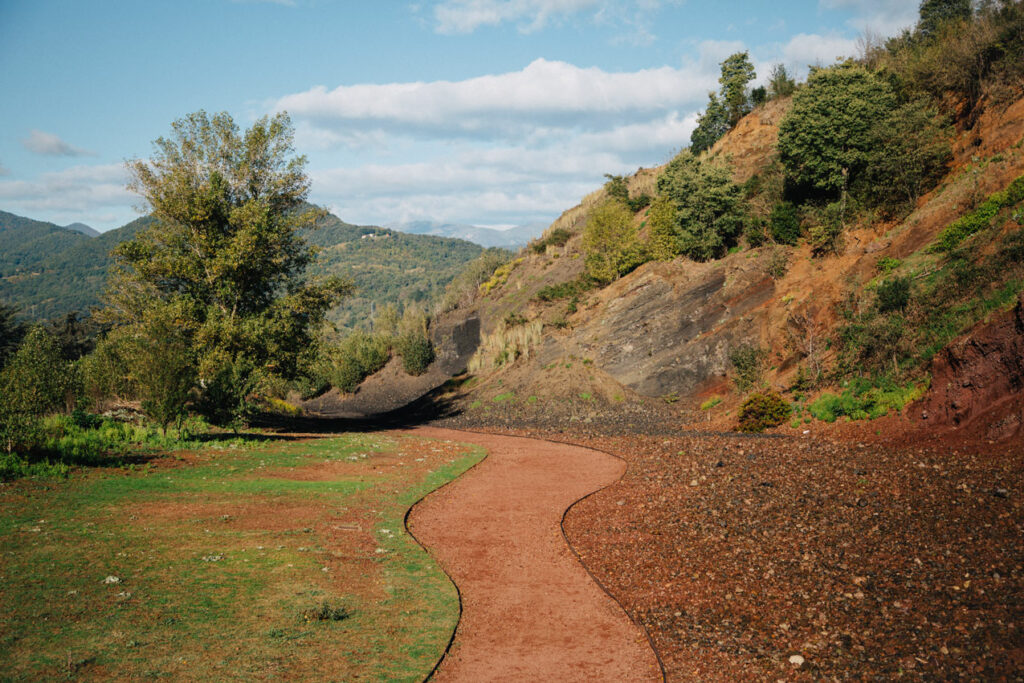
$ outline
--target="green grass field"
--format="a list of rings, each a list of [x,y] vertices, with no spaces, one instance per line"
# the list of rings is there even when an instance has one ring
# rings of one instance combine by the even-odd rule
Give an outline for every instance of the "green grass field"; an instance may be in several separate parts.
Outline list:
[[[5,681],[68,678],[141,678],[243,680],[284,677],[332,680],[421,680],[439,657],[457,621],[458,603],[454,586],[404,530],[403,517],[410,504],[480,461],[484,452],[467,446],[384,433],[210,448],[160,457],[140,467],[79,469],[67,479],[22,480],[0,486],[0,676]]]

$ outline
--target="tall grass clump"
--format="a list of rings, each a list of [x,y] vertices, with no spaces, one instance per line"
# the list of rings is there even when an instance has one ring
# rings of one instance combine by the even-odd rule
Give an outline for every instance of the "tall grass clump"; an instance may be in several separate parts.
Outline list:
[[[483,338],[477,351],[468,363],[468,371],[474,373],[510,364],[520,358],[528,358],[532,350],[541,342],[543,325],[540,320],[530,322],[509,327],[503,321],[499,322],[495,330]]]

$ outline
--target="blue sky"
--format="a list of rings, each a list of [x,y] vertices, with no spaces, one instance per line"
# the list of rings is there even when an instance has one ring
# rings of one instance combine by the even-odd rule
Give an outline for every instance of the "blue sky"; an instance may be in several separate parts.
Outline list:
[[[709,89],[717,88],[718,62],[736,50],[749,50],[761,80],[775,61],[802,75],[808,65],[855,54],[862,34],[890,35],[915,21],[918,0],[805,0],[781,2],[668,0],[439,0],[432,2],[167,0],[163,1],[0,0],[0,209],[61,224],[80,221],[104,231],[138,217],[139,199],[125,191],[124,160],[149,155],[152,140],[167,133],[173,120],[195,110],[228,111],[243,128],[261,115],[287,109],[296,128],[296,150],[308,157],[313,199],[349,222],[383,224],[422,219],[492,225],[550,221],[602,182],[604,173],[624,173],[662,163],[686,143]]]

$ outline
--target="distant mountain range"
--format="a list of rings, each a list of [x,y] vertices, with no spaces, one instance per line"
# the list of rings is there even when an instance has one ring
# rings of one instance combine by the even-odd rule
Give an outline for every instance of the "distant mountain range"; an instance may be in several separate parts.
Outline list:
[[[89,226],[83,223],[77,222],[64,226],[66,229],[80,232],[91,237],[96,237],[100,235],[100,232]]]
[[[429,302],[466,264],[484,250],[480,245],[461,239],[427,234],[409,234],[376,226],[355,226],[329,214],[317,229],[304,236],[321,250],[310,272],[351,276],[357,291],[329,314],[340,327],[353,327],[366,323],[373,309],[387,303]],[[154,220],[147,216],[101,234],[82,224],[61,226],[0,211],[0,302],[15,305],[25,318],[45,320],[74,311],[86,311],[98,305],[111,262],[109,251],[118,244],[131,238]]]
[[[502,230],[465,224],[445,223],[424,220],[393,224],[391,228],[407,233],[448,237],[466,240],[484,247],[497,247],[513,249],[524,246],[532,239],[541,235],[548,226],[548,223],[533,223]]]

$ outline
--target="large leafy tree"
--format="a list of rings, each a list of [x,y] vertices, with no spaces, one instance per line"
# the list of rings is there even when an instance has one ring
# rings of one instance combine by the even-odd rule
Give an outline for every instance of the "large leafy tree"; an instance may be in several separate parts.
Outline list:
[[[896,96],[888,83],[856,63],[849,62],[833,67],[812,70],[805,87],[794,94],[793,106],[780,124],[778,150],[789,181],[805,190],[828,197],[845,196],[845,191],[865,169],[871,158],[877,126],[887,118],[896,105]]]
[[[924,0],[920,3],[918,30],[924,36],[935,36],[943,24],[955,20],[962,20],[969,19],[972,14],[971,0]]]
[[[866,183],[865,193],[876,203],[893,212],[910,205],[922,194],[934,186],[944,173],[951,154],[952,129],[937,112],[922,101],[910,101],[898,107],[876,126],[875,141],[865,177]]]
[[[721,257],[742,232],[746,215],[741,189],[731,178],[730,169],[724,163],[702,161],[685,149],[669,163],[657,182],[659,195],[671,201],[675,207],[675,227],[678,252],[700,261]]]
[[[156,223],[114,250],[115,264],[107,285],[105,317],[116,323],[135,327],[140,338],[154,337],[171,319],[188,349],[175,348],[165,362],[194,362],[201,404],[212,419],[222,423],[234,421],[253,382],[265,372],[287,377],[296,375],[298,355],[308,347],[327,310],[349,285],[336,277],[316,284],[306,281],[303,274],[314,253],[297,231],[314,227],[322,212],[306,205],[309,186],[304,157],[293,154],[293,129],[286,113],[262,118],[243,134],[227,112],[210,116],[200,111],[173,122],[171,136],[155,140],[152,159],[129,161],[130,188],[142,196]],[[152,372],[154,358],[146,361],[151,376],[179,383],[181,374]],[[168,406],[160,407],[161,417],[175,412]]]

